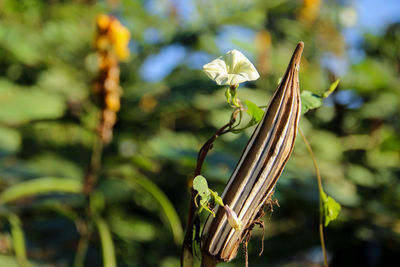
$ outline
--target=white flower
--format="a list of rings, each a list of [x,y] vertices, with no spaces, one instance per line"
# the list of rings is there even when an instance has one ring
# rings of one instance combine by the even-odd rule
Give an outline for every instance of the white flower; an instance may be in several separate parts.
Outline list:
[[[213,80],[219,85],[237,85],[243,82],[257,80],[260,76],[253,64],[239,51],[234,49],[228,52],[223,56],[218,58],[203,66],[203,69],[207,76]]]
[[[242,226],[242,224],[241,220],[239,220],[236,213],[227,205],[224,206],[224,207],[227,217],[229,223],[231,227],[235,229],[236,230],[240,230]]]

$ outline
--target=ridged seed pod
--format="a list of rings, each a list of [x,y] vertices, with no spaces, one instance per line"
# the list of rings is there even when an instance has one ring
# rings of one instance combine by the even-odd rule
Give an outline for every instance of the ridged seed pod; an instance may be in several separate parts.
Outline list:
[[[300,41],[294,52],[285,74],[282,79],[271,100],[262,120],[256,128],[243,153],[222,195],[223,201],[235,212],[242,223],[241,229],[236,230],[229,225],[224,207],[218,207],[215,212],[217,217],[209,216],[206,222],[202,235],[202,246],[203,256],[212,261],[230,261],[235,258],[240,244],[249,232],[254,221],[266,202],[270,198],[279,177],[292,152],[296,136],[301,107],[299,81],[298,75],[301,55],[305,45]]]

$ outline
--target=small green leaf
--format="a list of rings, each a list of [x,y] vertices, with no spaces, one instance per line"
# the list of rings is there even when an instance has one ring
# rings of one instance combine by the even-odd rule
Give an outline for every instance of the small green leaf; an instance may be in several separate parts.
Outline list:
[[[195,178],[193,181],[193,187],[198,193],[202,199],[208,199],[210,195],[210,191],[209,190],[207,181],[203,176],[199,175],[195,177]]]
[[[309,91],[306,90],[301,93],[301,110],[302,114],[304,114],[308,111],[319,107],[322,105],[322,98],[319,96]]]
[[[324,226],[327,227],[330,222],[336,219],[339,214],[341,209],[341,205],[332,198],[333,197],[327,196],[327,198],[325,194],[326,199],[323,198],[324,219]]]
[[[246,112],[251,116],[255,123],[256,124],[261,120],[264,114],[264,111],[255,104],[252,102],[248,100],[246,100],[244,101],[247,107],[247,108]]]
[[[340,79],[338,79],[332,83],[327,91],[323,93],[322,98],[325,98],[329,96],[337,87],[340,81]]]

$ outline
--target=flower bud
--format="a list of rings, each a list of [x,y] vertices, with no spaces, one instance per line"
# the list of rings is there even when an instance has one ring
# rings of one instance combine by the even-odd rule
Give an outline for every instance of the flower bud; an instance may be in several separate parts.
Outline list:
[[[227,217],[228,221],[232,228],[233,228],[238,231],[239,230],[241,229],[242,224],[241,220],[239,220],[236,213],[227,205],[224,206],[224,207]]]

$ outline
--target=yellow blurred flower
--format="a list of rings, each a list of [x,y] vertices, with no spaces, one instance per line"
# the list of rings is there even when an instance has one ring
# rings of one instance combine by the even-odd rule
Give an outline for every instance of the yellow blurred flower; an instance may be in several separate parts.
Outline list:
[[[120,23],[117,19],[113,19],[110,24],[109,33],[114,52],[115,52],[120,60],[126,60],[128,59],[130,54],[128,46],[130,38],[130,34],[129,30]]]
[[[97,17],[97,25],[100,30],[105,31],[108,29],[109,25],[111,20],[109,16],[104,14],[102,14]]]
[[[321,0],[303,0],[303,4],[300,10],[299,19],[306,22],[311,24],[312,23],[315,21],[319,14],[320,8]]]
[[[108,50],[112,50],[115,54],[119,60],[123,61],[128,59],[130,54],[128,46],[130,38],[130,33],[128,29],[121,24],[119,20],[113,17],[103,14],[98,16],[96,21],[98,30],[95,42],[95,46],[97,50],[105,52]]]
[[[115,93],[107,94],[106,97],[105,102],[108,110],[115,112],[119,111],[120,107],[120,96],[119,94],[114,92]]]

